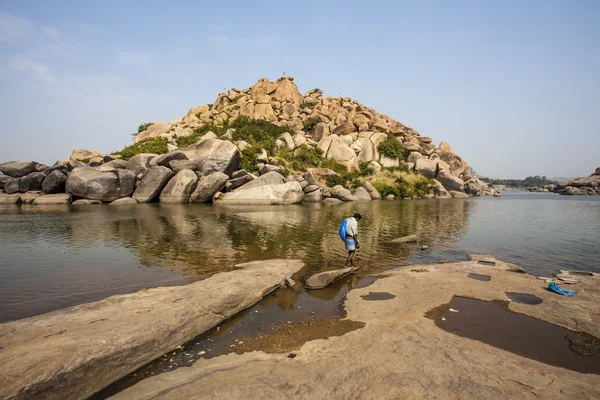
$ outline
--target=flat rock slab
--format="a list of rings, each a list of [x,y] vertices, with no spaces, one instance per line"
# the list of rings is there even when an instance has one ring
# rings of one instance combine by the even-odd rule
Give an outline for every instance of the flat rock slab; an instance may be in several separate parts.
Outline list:
[[[312,276],[305,282],[305,288],[310,289],[319,289],[324,288],[335,281],[358,270],[358,268],[353,267],[347,268],[319,273]]]
[[[470,260],[479,262],[480,261],[484,262],[485,263],[497,263],[498,261],[493,256],[489,255],[471,253],[466,255]]]
[[[410,235],[403,237],[394,239],[389,241],[391,243],[416,243],[418,239],[417,235]]]
[[[113,296],[106,299],[0,325],[0,399],[84,399],[113,382],[218,324],[257,302],[268,293],[284,284],[288,278],[304,266],[300,260],[266,260],[237,265],[240,269],[214,275],[210,278],[187,285],[153,288],[130,294]]]
[[[511,302],[506,305],[509,310],[578,331],[582,330],[596,337],[600,335],[600,307],[597,300],[599,277],[580,283],[583,292],[573,299],[554,295],[546,290],[546,285],[527,274],[505,273],[510,265],[499,261],[499,266],[485,270],[493,279],[483,284],[467,277],[468,273],[480,273],[482,268],[472,262],[418,265],[388,271],[369,286],[350,290],[344,303],[347,320],[365,323],[364,327],[337,337],[307,342],[293,352],[294,358],[288,358],[288,354],[268,354],[257,351],[198,360],[191,365],[145,379],[115,395],[113,399],[229,399],[480,399],[585,399],[600,398],[600,375],[586,374],[543,363],[479,341],[457,335],[439,328],[434,321],[423,316],[429,311],[449,302],[454,295],[489,301],[504,301],[508,292],[531,293],[544,301],[536,306]],[[363,297],[371,292],[388,293],[396,298],[384,301],[366,301]],[[445,319],[463,317],[466,310],[459,309],[459,313],[452,313]],[[427,269],[429,273],[415,273],[410,270]],[[569,343],[565,339],[564,345],[568,352]],[[514,332],[517,337],[528,332]]]

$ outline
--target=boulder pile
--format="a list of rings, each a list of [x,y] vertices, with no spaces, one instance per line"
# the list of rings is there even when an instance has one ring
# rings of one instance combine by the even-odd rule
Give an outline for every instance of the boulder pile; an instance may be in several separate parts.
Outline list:
[[[242,152],[251,145],[244,141],[234,141],[229,132],[219,137],[210,131],[187,147],[178,149],[176,139],[192,135],[194,131],[208,124],[219,125],[241,116],[258,120],[265,120],[290,130],[277,137],[277,146],[293,151],[303,146],[319,148],[324,157],[336,160],[351,172],[359,170],[359,162],[369,163],[369,168],[376,172],[387,167],[404,166],[434,180],[427,197],[449,198],[500,194],[479,179],[461,157],[453,153],[446,141],[435,147],[430,137],[421,137],[417,131],[348,97],[326,97],[318,88],[301,95],[292,77],[283,77],[274,82],[262,77],[254,86],[243,90],[233,89],[219,94],[214,103],[190,109],[185,116],[168,123],[155,122],[136,135],[135,143],[152,138],[166,138],[169,151],[165,154],[137,154],[125,161],[118,155],[103,155],[97,150],[74,149],[69,160],[48,166],[32,161],[14,161],[0,164],[0,190],[5,191],[1,202],[18,204],[25,201],[24,193],[34,193],[38,195],[63,194],[62,201],[90,200],[87,204],[107,203],[128,204],[153,202],[170,203],[200,203],[213,201],[218,204],[288,204],[306,202],[366,201],[380,199],[380,195],[370,182],[352,191],[341,186],[328,189],[322,185],[326,178],[337,173],[324,168],[313,168],[287,177],[276,159],[264,150],[255,158],[260,162],[258,172],[253,174],[241,168]],[[396,140],[407,150],[405,157],[392,157],[379,153],[379,144],[391,139]]]
[[[557,192],[563,195],[600,195],[600,166],[589,176],[566,181],[548,188],[548,191]]]

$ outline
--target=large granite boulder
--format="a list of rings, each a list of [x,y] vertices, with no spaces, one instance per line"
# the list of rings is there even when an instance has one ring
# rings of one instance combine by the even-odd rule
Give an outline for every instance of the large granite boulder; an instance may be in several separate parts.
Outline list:
[[[15,178],[5,175],[0,174],[0,189],[4,189],[4,185],[9,182],[15,180]]]
[[[21,178],[12,178],[11,180],[7,181],[5,181],[4,186],[4,191],[9,194],[19,193],[20,189],[20,182]]]
[[[417,158],[415,164],[415,170],[420,173],[424,176],[428,178],[432,179],[436,178],[437,174],[438,163],[432,160],[421,158]]]
[[[354,201],[359,200],[353,195],[352,195],[351,191],[345,188],[340,185],[336,185],[331,191],[331,196],[338,199],[342,201]]]
[[[202,203],[211,201],[215,194],[223,189],[229,179],[229,176],[221,172],[216,172],[214,173],[200,178],[194,191],[191,195],[189,201],[191,203]]]
[[[434,194],[436,198],[451,198],[450,194],[439,181],[434,179],[433,182],[433,186]]]
[[[333,134],[324,138],[319,142],[318,147],[322,150],[324,157],[334,159],[341,164],[345,166],[351,172],[359,170],[358,159],[354,150],[347,145],[339,136]]]
[[[366,181],[363,185],[363,188],[365,188],[369,195],[372,200],[377,200],[381,199],[381,195],[380,194],[371,183],[371,182]]]
[[[105,162],[102,166],[102,168],[106,168],[106,169],[110,168],[117,169],[126,169],[128,165],[128,162],[124,160],[120,159],[115,159],[108,162]]]
[[[217,193],[213,200],[218,204],[259,204],[270,205],[293,204],[301,202],[304,195],[301,185],[295,181],[282,184],[271,184],[242,190],[243,187],[235,191],[227,193]]]
[[[65,188],[67,177],[64,173],[59,170],[54,170],[49,173],[42,183],[42,191],[47,194],[63,193],[65,192]]]
[[[150,167],[150,161],[157,156],[156,154],[146,153],[142,153],[134,156],[130,158],[127,162],[127,169],[132,171],[136,176],[140,174],[146,174]]]
[[[324,189],[320,188],[318,189],[313,191],[307,192],[305,190],[304,198],[303,196],[302,202],[322,202],[323,190]]]
[[[359,187],[357,188],[356,188],[353,194],[355,196],[358,201],[371,201],[371,197],[368,191],[363,187]]]
[[[187,203],[198,181],[198,177],[194,171],[188,170],[182,170],[171,179],[161,192],[159,199],[160,203]]]
[[[306,281],[304,286],[308,289],[319,289],[324,288],[335,281],[343,277],[356,272],[358,268],[351,267],[342,269],[324,272],[313,275],[308,279]]]
[[[38,172],[40,164],[34,161],[11,161],[9,162],[5,162],[0,164],[0,171],[4,174],[15,178],[25,176],[33,172]]]
[[[84,161],[88,161],[94,158],[98,157],[102,157],[102,153],[100,151],[96,150],[88,151],[89,150],[79,149],[75,148],[74,150],[73,148],[70,158],[70,160]]]
[[[146,203],[154,201],[158,198],[162,190],[167,184],[174,174],[170,169],[162,166],[156,166],[151,168],[142,178],[132,196],[133,199],[140,203]]]
[[[171,161],[182,160],[188,160],[188,158],[184,152],[180,151],[175,151],[170,153],[164,154],[160,156],[156,160],[156,164],[160,166],[169,167],[170,167],[170,163]]]
[[[68,177],[66,184],[66,192],[76,197],[94,200],[99,200],[105,202],[112,202],[120,197],[120,189],[119,176],[113,172],[102,172],[89,167],[81,167],[73,170]]]
[[[20,181],[19,190],[24,193],[30,191],[35,191],[42,190],[42,186],[43,182],[46,177],[45,173],[39,172],[33,172],[21,178]]]
[[[197,160],[200,170],[205,174],[216,172],[222,172],[230,176],[236,171],[240,169],[241,158],[241,154],[238,148],[231,142],[218,139],[207,139],[189,146],[183,151],[190,160]]]
[[[280,185],[286,183],[287,179],[277,172],[272,171],[258,177],[244,184],[235,190],[245,190],[259,187],[267,185]]]
[[[189,160],[185,159],[186,160],[173,160],[169,162],[168,167],[173,170],[174,173],[177,173],[185,169],[195,171],[198,169],[198,165],[196,161]]]
[[[119,187],[120,185],[119,196],[122,197],[126,197],[130,196],[135,191],[137,178],[133,171],[125,169],[116,169],[111,172],[116,173],[119,178]]]
[[[443,187],[450,191],[464,192],[464,183],[461,179],[456,176],[452,175],[451,173],[444,169],[443,169],[438,172],[437,179],[443,186]]]
[[[55,164],[47,168],[43,171],[45,175],[48,175],[54,171],[59,171],[63,173],[64,175],[68,175],[69,171],[68,163],[57,161]]]

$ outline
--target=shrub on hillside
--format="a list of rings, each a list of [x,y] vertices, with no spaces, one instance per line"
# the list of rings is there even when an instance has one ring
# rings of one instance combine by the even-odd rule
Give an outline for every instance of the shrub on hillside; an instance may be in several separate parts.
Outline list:
[[[388,137],[386,140],[379,144],[378,148],[378,152],[388,157],[397,158],[403,160],[405,156],[406,150],[402,144],[397,140],[393,137]]]
[[[154,124],[150,122],[148,123],[143,123],[138,126],[137,132],[131,134],[131,136],[135,137],[140,133],[144,131]]]
[[[303,144],[294,151],[290,161],[292,169],[298,171],[303,171],[309,168],[317,167],[321,166],[321,165],[324,160],[323,154],[321,149],[317,147],[313,147]]]
[[[220,126],[210,123],[212,124],[207,124],[195,129],[191,135],[178,137],[176,139],[176,143],[179,148],[184,148],[191,145],[195,143],[203,136],[210,131],[214,133],[218,136],[222,136],[226,132],[228,128],[227,124]]]
[[[250,119],[241,115],[228,126],[236,130],[233,136],[233,141],[242,140],[246,141],[252,145],[266,150],[270,154],[275,154],[276,147],[275,145],[277,137],[284,133],[289,131],[289,128],[277,126],[268,121]]]
[[[384,199],[387,195],[392,194],[398,197],[400,194],[397,188],[386,182],[382,181],[375,181],[371,183]]]
[[[429,190],[430,190],[433,185],[433,181],[431,179],[427,179],[425,180],[416,182],[414,185],[414,190],[415,194],[421,197],[425,196]]]
[[[168,145],[168,140],[166,138],[159,137],[155,138],[151,138],[145,139],[126,147],[120,151],[111,154],[120,154],[123,160],[128,160],[132,157],[136,155],[141,153],[145,153],[164,154],[168,152],[167,143]]]
[[[303,131],[308,133],[309,132],[314,128],[314,126],[320,122],[322,122],[320,118],[318,117],[310,117],[312,118],[308,118],[304,124]]]
[[[257,156],[261,153],[262,149],[252,146],[242,151],[241,168],[249,172],[255,172],[258,170],[257,165],[258,163]]]
[[[405,197],[409,197],[411,196],[413,191],[410,184],[405,180],[403,178],[399,178],[397,179],[396,180],[396,186],[398,193],[397,197],[398,196],[403,198]]]

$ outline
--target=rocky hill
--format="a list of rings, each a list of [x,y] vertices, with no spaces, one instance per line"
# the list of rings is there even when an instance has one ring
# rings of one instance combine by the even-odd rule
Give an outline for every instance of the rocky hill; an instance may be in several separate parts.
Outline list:
[[[45,193],[67,202],[73,197],[80,203],[101,202],[134,203],[156,201],[172,203],[213,201],[232,204],[286,204],[307,201],[335,202],[387,198],[447,198],[500,194],[477,178],[467,163],[444,141],[435,147],[430,137],[421,137],[417,131],[348,97],[328,97],[316,88],[302,96],[292,77],[283,77],[274,82],[263,77],[253,87],[220,93],[214,103],[192,108],[182,117],[168,123],[157,122],[141,125],[134,144],[114,154],[103,156],[98,151],[73,150],[70,160],[49,167],[30,161],[0,163],[0,188],[12,197],[3,196],[3,202],[34,201],[40,203],[51,201],[48,197],[37,199]]]

